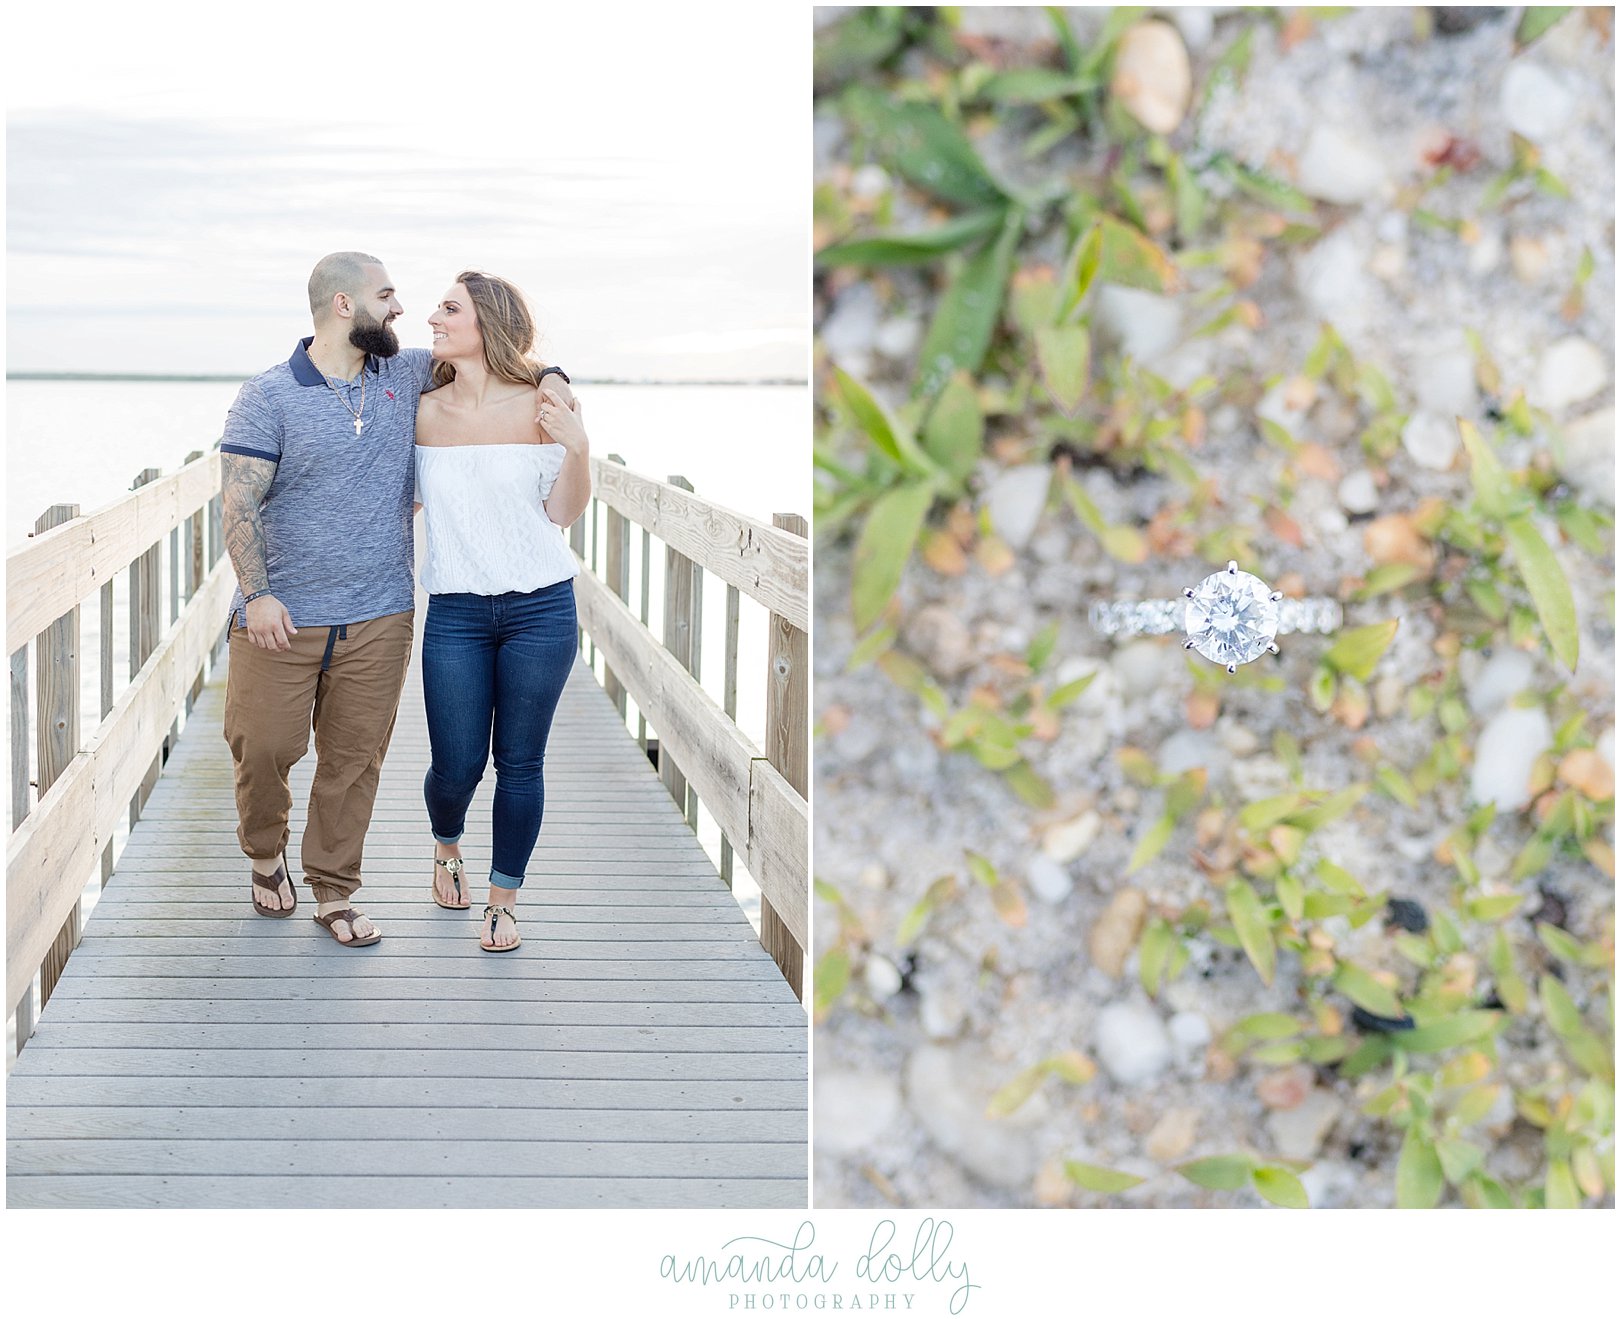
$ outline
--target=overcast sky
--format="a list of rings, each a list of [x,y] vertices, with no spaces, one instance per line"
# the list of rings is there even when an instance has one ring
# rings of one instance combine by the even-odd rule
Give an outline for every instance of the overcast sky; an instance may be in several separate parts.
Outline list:
[[[528,294],[543,334],[541,355],[587,377],[804,377],[808,353],[810,242],[809,15],[797,6],[500,6],[399,5],[340,10],[155,4],[85,15],[75,5],[35,18],[7,53],[8,369],[251,373],[284,356],[309,325],[304,286],[312,263],[330,249],[357,248],[382,257],[401,292],[405,344],[427,345],[426,316],[461,268],[479,267],[515,280]]]

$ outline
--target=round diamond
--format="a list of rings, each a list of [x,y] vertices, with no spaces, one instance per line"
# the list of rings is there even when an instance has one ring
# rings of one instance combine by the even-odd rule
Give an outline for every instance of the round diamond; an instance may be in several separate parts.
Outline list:
[[[1194,588],[1185,608],[1185,629],[1195,649],[1209,660],[1225,666],[1249,663],[1267,650],[1278,630],[1280,618],[1279,602],[1273,601],[1268,585],[1252,574],[1231,569],[1210,575]]]

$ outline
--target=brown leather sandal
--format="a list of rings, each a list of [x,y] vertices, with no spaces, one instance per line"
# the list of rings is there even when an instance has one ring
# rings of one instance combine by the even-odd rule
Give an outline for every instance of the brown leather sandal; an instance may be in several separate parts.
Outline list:
[[[382,940],[382,931],[374,929],[371,935],[361,937],[354,934],[355,922],[365,914],[349,907],[324,916],[317,913],[312,919],[325,928],[336,943],[347,948],[371,946]],[[350,927],[352,938],[347,941],[340,939],[332,929],[333,924],[341,920],[347,922]]]
[[[446,903],[440,899],[437,884],[431,885],[431,894],[436,905],[447,910],[470,910],[470,901],[463,890],[462,877],[465,865],[461,858],[435,859],[435,866],[445,868],[450,876],[455,894],[460,900],[459,904]]]
[[[516,937],[512,943],[507,945],[497,945],[493,943],[500,914],[504,914],[512,920],[516,934],[517,919],[514,908],[492,905],[484,908],[484,916],[489,919],[489,929],[488,938],[493,942],[485,942],[481,935],[480,946],[485,952],[500,953],[513,950],[522,945],[522,937]]]
[[[298,903],[297,891],[286,871],[284,855],[275,873],[271,876],[262,876],[256,871],[251,872],[253,890],[261,890],[279,895],[279,889],[282,883],[287,883],[293,896],[292,906],[276,909],[271,909],[262,905],[255,892],[251,894],[254,911],[258,915],[270,918],[284,918],[292,915],[296,911]]]

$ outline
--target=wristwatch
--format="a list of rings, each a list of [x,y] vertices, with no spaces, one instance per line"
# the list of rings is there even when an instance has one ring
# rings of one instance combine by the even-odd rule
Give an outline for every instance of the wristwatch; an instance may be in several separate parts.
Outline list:
[[[563,369],[554,365],[543,368],[537,381],[543,381],[547,375],[553,374],[557,374],[561,376],[565,383],[572,384],[571,379]]]

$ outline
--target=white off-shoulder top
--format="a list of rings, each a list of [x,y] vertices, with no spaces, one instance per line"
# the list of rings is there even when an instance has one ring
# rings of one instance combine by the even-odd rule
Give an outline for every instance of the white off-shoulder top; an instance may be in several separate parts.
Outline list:
[[[431,594],[465,593],[487,595],[533,591],[576,576],[579,568],[561,527],[551,521],[544,507],[567,453],[560,444],[503,443],[415,447],[416,501],[422,504],[426,525],[426,555],[420,576],[423,589]]]

